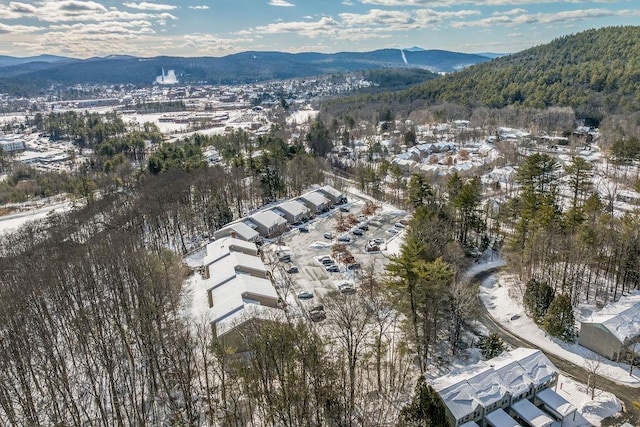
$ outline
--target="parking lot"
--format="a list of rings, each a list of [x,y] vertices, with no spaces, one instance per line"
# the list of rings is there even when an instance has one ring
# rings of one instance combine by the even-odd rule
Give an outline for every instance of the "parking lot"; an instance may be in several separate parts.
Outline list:
[[[406,212],[383,206],[373,214],[363,215],[365,201],[353,195],[348,194],[348,203],[335,208],[286,233],[278,241],[265,245],[265,250],[275,251],[281,268],[277,269],[282,277],[276,277],[276,283],[288,283],[283,295],[289,306],[297,306],[306,309],[321,302],[322,297],[331,292],[338,291],[338,286],[342,285],[344,294],[357,291],[359,274],[373,262],[377,277],[382,277],[390,253],[396,253],[400,244],[406,221]],[[332,245],[343,243],[355,260],[335,259],[332,253]],[[336,227],[349,218],[357,220],[345,231],[338,231]],[[367,243],[375,240],[379,243],[366,250]],[[298,298],[299,293],[304,291],[308,292],[307,298]]]

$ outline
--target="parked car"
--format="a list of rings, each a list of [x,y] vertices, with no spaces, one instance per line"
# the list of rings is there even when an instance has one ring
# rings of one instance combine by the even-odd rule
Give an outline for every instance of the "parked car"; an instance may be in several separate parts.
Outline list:
[[[287,269],[287,273],[298,273],[299,271],[298,267],[294,265],[293,265],[288,268],[290,269]]]
[[[362,236],[364,234],[363,230],[362,230],[358,228],[357,228],[353,230],[352,233],[353,234],[357,236]]]
[[[291,260],[291,256],[290,254],[280,255],[279,260],[281,262],[290,262]]]
[[[351,238],[349,236],[345,235],[338,237],[337,241],[338,240],[340,242],[347,243],[351,243]]]
[[[297,295],[299,299],[311,299],[314,297],[313,293],[312,293],[308,291],[301,291]]]
[[[369,226],[365,223],[361,223],[363,224],[358,225],[358,229],[365,231],[368,231],[369,230]]]
[[[383,244],[385,243],[385,239],[381,238],[376,238],[372,241],[374,241],[374,243],[379,244]]]
[[[302,226],[298,228],[298,229],[300,233],[308,233],[309,231],[309,230],[306,226]]]
[[[309,313],[316,311],[324,311],[324,306],[322,304],[318,304],[314,306],[309,310],[311,312]]]
[[[386,231],[389,233],[395,235],[399,233],[399,231],[398,230],[394,228],[391,228]]]
[[[405,228],[405,225],[399,222],[398,222],[394,224],[394,227],[402,229]]]
[[[343,283],[338,286],[338,288],[341,293],[346,295],[353,294],[357,291],[356,290],[350,283]]]
[[[321,263],[326,266],[332,265],[336,263],[335,262],[333,259],[329,258],[321,260]]]
[[[338,272],[340,271],[338,266],[334,264],[326,266],[326,271],[331,272]]]
[[[358,263],[350,263],[352,264],[348,264],[347,267],[348,270],[356,270],[361,268],[361,265]]]
[[[349,209],[346,207],[342,206],[338,209],[342,212],[349,212]]]
[[[318,322],[322,321],[326,319],[326,313],[323,311],[312,311],[314,312],[310,312],[309,315],[310,319],[314,322]]]
[[[333,233],[329,232],[325,232],[327,233],[324,233],[324,238],[329,239],[333,239],[334,236]]]

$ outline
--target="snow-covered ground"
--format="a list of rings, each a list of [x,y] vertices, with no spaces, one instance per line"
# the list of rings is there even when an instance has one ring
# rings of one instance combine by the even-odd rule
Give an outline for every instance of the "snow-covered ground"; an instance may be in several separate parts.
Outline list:
[[[64,201],[38,208],[3,216],[0,216],[0,236],[3,234],[17,229],[28,222],[44,218],[48,215],[57,212],[64,212],[72,209],[72,202],[68,201]]]
[[[591,400],[590,396],[586,391],[585,385],[577,382],[561,374],[558,379],[558,383],[555,391],[575,407],[577,408],[577,414],[574,421],[570,419],[563,422],[563,427],[599,426],[602,420],[608,417],[615,415],[621,411],[621,405],[619,401],[613,394],[596,389],[594,400]]]
[[[484,280],[480,287],[480,296],[484,304],[493,318],[509,331],[527,340],[537,347],[580,366],[585,366],[586,361],[598,357],[594,352],[575,343],[567,343],[550,336],[526,315],[522,303],[522,293],[525,286],[513,276],[505,273],[491,276]],[[640,388],[640,371],[630,375],[628,365],[603,359],[600,366],[599,374],[621,384]]]

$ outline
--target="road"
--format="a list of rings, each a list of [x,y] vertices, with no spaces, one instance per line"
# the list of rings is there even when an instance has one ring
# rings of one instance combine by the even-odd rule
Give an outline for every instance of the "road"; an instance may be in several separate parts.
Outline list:
[[[597,388],[612,393],[623,402],[625,410],[624,416],[604,420],[602,426],[619,426],[625,421],[635,426],[640,424],[640,408],[634,406],[633,401],[640,401],[640,389],[622,385],[601,376],[597,376]],[[481,309],[479,320],[490,332],[496,333],[501,336],[505,343],[515,347],[520,347],[539,348],[525,339],[512,333],[504,328],[491,316],[478,296],[478,303]],[[553,354],[545,352],[545,354],[554,365],[565,375],[572,378],[581,383],[585,383],[588,375],[587,371],[582,367],[558,357]],[[493,274],[495,274],[495,270],[484,271],[474,276],[475,281],[481,281]]]

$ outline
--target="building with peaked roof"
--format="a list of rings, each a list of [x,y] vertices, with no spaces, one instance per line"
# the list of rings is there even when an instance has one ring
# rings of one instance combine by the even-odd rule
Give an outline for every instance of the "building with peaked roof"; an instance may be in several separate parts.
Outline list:
[[[273,210],[285,218],[289,224],[295,224],[304,221],[309,218],[311,213],[309,208],[308,208],[303,204],[295,200],[291,200],[280,204]]]
[[[239,351],[243,351],[243,336],[248,333],[261,321],[284,321],[284,313],[280,308],[280,300],[270,280],[270,275],[261,259],[255,244],[231,237],[224,237],[207,245],[207,253],[203,260],[203,273],[197,291],[203,293],[202,298],[207,298],[201,305],[201,312],[211,324],[216,336],[224,340],[227,345]]]
[[[318,191],[313,191],[303,195],[298,198],[298,200],[311,210],[314,214],[328,210],[331,205],[331,201],[324,196]]]
[[[347,199],[345,195],[341,192],[337,190],[334,187],[327,185],[319,188],[318,191],[324,196],[330,200],[332,204],[339,204],[346,203]]]
[[[621,298],[616,302],[606,306],[589,319],[581,323],[578,342],[581,345],[611,360],[618,361],[629,360],[633,358],[640,359],[639,347],[640,339],[640,291],[635,294]]]
[[[271,210],[265,210],[251,215],[245,223],[254,224],[257,230],[263,238],[264,237],[271,238],[279,236],[287,230],[287,220]]]
[[[218,230],[214,232],[214,239],[220,239],[229,236],[235,237],[244,241],[257,243],[260,238],[260,233],[242,221],[239,221],[234,223],[229,224]]]
[[[537,394],[554,386],[558,377],[557,369],[540,350],[534,349],[519,348],[510,352],[506,352],[498,357],[436,379],[431,384],[443,399],[451,425],[457,427],[473,422],[481,426],[508,426],[519,425],[513,420],[514,414],[511,406],[524,400],[532,404],[529,399],[534,399]],[[558,412],[566,415],[568,407],[563,407]]]

